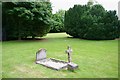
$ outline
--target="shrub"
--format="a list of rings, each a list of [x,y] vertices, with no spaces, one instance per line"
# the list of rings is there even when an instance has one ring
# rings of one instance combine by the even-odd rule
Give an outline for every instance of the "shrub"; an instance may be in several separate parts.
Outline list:
[[[99,40],[106,39],[114,39],[118,37],[118,29],[120,26],[118,26],[119,22],[118,23],[118,18],[116,14],[116,11],[106,11],[101,5],[97,4],[95,5],[90,6],[88,5],[74,5],[74,7],[69,9],[69,10],[65,12],[65,19],[64,24],[67,35],[68,34],[74,37],[85,39]]]

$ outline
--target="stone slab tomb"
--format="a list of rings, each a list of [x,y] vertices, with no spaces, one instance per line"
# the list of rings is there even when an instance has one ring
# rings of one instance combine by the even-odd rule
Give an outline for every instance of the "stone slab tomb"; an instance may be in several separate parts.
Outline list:
[[[77,68],[79,66],[77,64],[70,62],[71,60],[70,54],[67,55],[69,55],[68,58],[68,62],[60,60],[59,60],[52,58],[47,58],[46,50],[42,48],[43,49],[39,49],[36,53],[36,64],[40,64],[47,67],[57,70],[63,69],[64,68],[68,68],[69,70],[73,70]],[[68,53],[69,53],[68,49],[67,52]],[[73,66],[73,64],[74,64],[74,65]]]
[[[46,58],[46,50],[45,49],[41,49],[37,51],[39,52],[36,53],[36,63],[39,64],[40,64],[47,67],[57,70],[59,70],[63,68],[67,67],[67,62],[61,61],[62,60],[58,60],[51,58]]]

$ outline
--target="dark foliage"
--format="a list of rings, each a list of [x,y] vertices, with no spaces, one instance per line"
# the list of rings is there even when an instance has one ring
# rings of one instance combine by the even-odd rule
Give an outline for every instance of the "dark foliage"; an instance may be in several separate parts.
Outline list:
[[[19,39],[19,40],[23,38],[27,38],[28,36],[32,36],[32,38],[37,37],[41,37],[45,35],[49,32],[50,28],[51,19],[52,11],[51,3],[48,1],[49,2],[42,1],[40,2],[3,2],[3,8],[2,6],[3,12],[2,11],[3,17],[2,15],[3,23],[3,35],[4,39],[8,40],[13,39]]]
[[[106,11],[101,5],[97,4],[95,5],[90,6],[88,5],[76,5],[72,8],[71,8],[67,11],[65,13],[65,19],[64,23],[65,29],[67,34],[69,34],[74,37],[85,39],[99,40],[112,39],[118,38],[120,34],[119,31],[120,33],[120,25],[119,27],[120,23],[118,22],[118,18],[116,14],[116,11]]]

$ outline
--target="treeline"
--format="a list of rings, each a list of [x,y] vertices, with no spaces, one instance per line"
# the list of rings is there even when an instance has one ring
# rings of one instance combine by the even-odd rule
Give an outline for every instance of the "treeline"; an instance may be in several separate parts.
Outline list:
[[[103,6],[98,4],[94,5],[90,2],[86,5],[74,5],[74,7],[69,9],[68,11],[60,10],[54,14],[52,14],[52,5],[50,1],[48,0],[41,0],[41,2],[3,2],[2,5],[2,39],[5,40],[9,40],[16,39],[20,40],[25,38],[30,37],[34,39],[36,37],[42,37],[46,35],[46,34],[50,32],[52,33],[61,32],[65,32],[70,35],[77,38],[88,39],[98,40],[107,39],[112,39],[119,38],[120,36],[120,21],[119,21],[115,11],[109,11],[105,10]]]
[[[119,22],[118,18],[116,14],[116,11],[109,11],[105,10],[103,6],[98,4],[94,5],[90,4],[86,5],[74,5],[74,7],[69,9],[69,10],[65,12],[65,19],[64,24],[67,35],[68,34],[74,37],[79,38],[85,39],[100,40],[112,39],[119,38],[120,36],[120,20]]]

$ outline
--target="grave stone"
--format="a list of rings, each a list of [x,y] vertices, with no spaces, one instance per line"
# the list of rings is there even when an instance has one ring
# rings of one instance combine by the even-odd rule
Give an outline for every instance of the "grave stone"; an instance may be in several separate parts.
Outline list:
[[[73,50],[72,49],[69,45],[68,47],[68,51],[67,49],[66,52],[68,55],[68,62],[70,63],[72,60],[71,55]]]
[[[73,71],[77,68],[78,68],[78,65],[74,63],[72,63],[71,55],[73,50],[72,49],[69,45],[68,48],[66,51],[66,52],[68,55],[68,70]]]
[[[72,49],[69,45],[68,47],[68,51],[67,49],[66,52],[68,55],[68,62],[64,61],[51,58],[46,58],[46,50],[42,48],[43,49],[39,49],[36,53],[36,64],[40,64],[47,67],[57,70],[63,69],[64,68],[68,68],[68,70],[70,70],[74,71],[74,69],[75,69],[79,66],[76,64],[71,62],[71,57]]]
[[[51,58],[46,58],[46,50],[44,49],[39,49],[36,53],[36,64],[40,64],[47,67],[51,68],[55,70],[59,70],[67,67],[67,62],[55,59]]]
[[[46,59],[46,50],[42,48],[43,49],[39,49],[36,54],[36,61]]]

